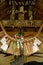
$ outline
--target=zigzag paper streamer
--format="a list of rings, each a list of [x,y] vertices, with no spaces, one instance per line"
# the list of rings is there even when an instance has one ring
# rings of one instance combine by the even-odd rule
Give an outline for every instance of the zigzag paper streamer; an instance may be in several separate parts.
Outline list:
[[[2,50],[6,51],[8,47],[8,45],[2,45],[1,48]]]
[[[32,47],[33,51],[33,53],[37,52],[39,50],[38,45],[37,47],[36,45]]]
[[[3,45],[7,44],[5,36],[6,37],[8,36],[6,35],[0,40]]]
[[[40,45],[41,43],[41,41],[37,38],[35,38],[34,43],[34,45]]]

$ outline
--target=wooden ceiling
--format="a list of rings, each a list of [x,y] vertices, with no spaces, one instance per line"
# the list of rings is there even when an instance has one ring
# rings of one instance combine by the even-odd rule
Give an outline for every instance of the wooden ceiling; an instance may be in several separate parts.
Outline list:
[[[3,2],[0,2],[0,20],[6,19],[6,20],[10,19],[11,9],[13,7],[11,5],[9,7],[8,0],[6,0],[5,1],[3,0]],[[33,17],[34,16],[34,20],[43,20],[43,0],[37,0],[37,2],[33,8],[33,11],[35,11],[35,13],[34,13]],[[22,1],[22,0],[19,0],[19,1]],[[15,1],[18,1],[18,0]],[[24,1],[24,0],[23,0]]]

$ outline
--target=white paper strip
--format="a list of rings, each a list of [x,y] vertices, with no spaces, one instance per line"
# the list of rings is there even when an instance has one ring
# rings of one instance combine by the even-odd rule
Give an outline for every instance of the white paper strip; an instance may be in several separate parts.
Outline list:
[[[8,37],[6,35],[0,40],[3,45],[7,44],[5,37]]]
[[[8,45],[2,45],[1,48],[2,50],[6,51],[8,47]]]
[[[33,49],[33,53],[37,52],[39,50],[38,46],[34,46],[32,47]]]
[[[41,43],[41,41],[37,38],[35,38],[34,43],[34,45],[40,45]]]

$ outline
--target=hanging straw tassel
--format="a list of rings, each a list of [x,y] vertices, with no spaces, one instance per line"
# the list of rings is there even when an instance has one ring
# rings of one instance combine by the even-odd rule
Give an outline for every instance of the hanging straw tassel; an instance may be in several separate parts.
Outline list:
[[[10,38],[9,40],[8,38],[7,45],[9,46],[11,42]]]
[[[24,43],[24,55],[28,56],[29,55],[28,50],[26,43]]]
[[[32,48],[31,43],[27,43],[28,53],[28,55],[31,55],[33,52]]]
[[[32,54],[33,52],[32,46],[34,45],[33,42],[34,39],[32,39],[24,43],[24,55],[28,56]],[[30,41],[31,41],[31,42],[30,43]]]
[[[13,45],[13,41],[11,41],[10,45],[6,52],[12,54],[14,53]]]
[[[16,45],[16,48],[14,50],[14,55],[19,56],[20,54],[20,47],[19,49]]]

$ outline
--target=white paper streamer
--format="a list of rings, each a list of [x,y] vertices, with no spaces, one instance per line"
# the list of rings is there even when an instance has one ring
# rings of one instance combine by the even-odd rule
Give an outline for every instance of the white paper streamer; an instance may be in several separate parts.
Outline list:
[[[34,45],[40,45],[41,43],[41,41],[37,38],[35,38],[34,43]]]
[[[2,50],[6,51],[8,47],[8,45],[2,45],[1,48]]]
[[[6,38],[7,36],[6,35],[0,40],[3,45],[7,44],[5,36]]]
[[[38,46],[34,46],[32,47],[33,49],[33,53],[37,52],[39,50]]]

